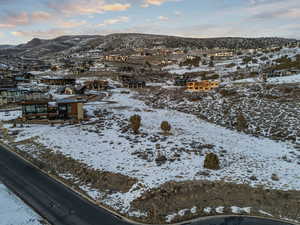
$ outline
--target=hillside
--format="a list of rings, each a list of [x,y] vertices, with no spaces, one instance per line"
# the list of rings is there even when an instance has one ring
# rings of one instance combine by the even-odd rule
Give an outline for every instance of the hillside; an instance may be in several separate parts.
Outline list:
[[[0,45],[0,50],[3,49],[11,48],[15,46],[11,45]]]
[[[21,44],[12,48],[0,50],[0,54],[16,55],[20,56],[33,57],[38,57],[45,56],[51,54],[53,54],[67,50],[73,47],[79,47],[83,46],[87,43],[86,42],[99,37],[100,36],[62,36],[57,38],[48,40],[43,39],[35,38],[25,44]]]
[[[229,37],[219,38],[187,38],[171,36],[129,33],[131,34],[112,34],[104,36],[91,36],[87,35],[83,36],[63,36],[50,40],[46,40],[35,38],[25,44],[22,44],[9,49],[0,50],[0,54],[15,54],[19,56],[39,57],[51,55],[55,53],[65,53],[81,51],[86,51],[92,49],[100,49],[107,52],[118,49],[135,48],[152,48],[156,46],[161,46],[169,48],[215,48],[213,47],[237,49],[238,48],[263,48],[274,45],[276,46],[285,44],[296,41],[295,39],[273,38],[233,38]]]

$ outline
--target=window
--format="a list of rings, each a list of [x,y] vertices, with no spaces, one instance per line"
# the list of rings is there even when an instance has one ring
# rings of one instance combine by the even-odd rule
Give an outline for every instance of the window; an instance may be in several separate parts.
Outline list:
[[[71,113],[72,109],[72,105],[70,104],[62,104],[60,105],[59,106],[59,111],[64,112],[66,112]]]
[[[47,106],[43,104],[38,104],[40,105],[36,105],[36,112],[39,113],[47,113]]]
[[[62,104],[64,105],[60,105],[59,108],[60,111],[66,111],[67,109],[66,105]]]
[[[36,110],[35,105],[26,105],[25,107],[26,113],[36,113]]]
[[[72,105],[68,104],[70,105],[67,105],[67,112],[70,113],[71,113],[72,109]]]

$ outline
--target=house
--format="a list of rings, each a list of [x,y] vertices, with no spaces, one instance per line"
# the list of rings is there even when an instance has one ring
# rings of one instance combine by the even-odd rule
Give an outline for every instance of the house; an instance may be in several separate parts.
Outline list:
[[[146,87],[146,83],[145,81],[137,80],[134,76],[126,75],[121,75],[118,77],[119,79],[122,83],[124,88],[142,88]]]
[[[118,80],[122,82],[123,83],[127,82],[134,79],[134,77],[130,75],[119,75],[118,78]]]
[[[4,105],[8,104],[15,103],[22,101],[22,100],[24,96],[27,91],[16,88],[0,88],[0,105]]]
[[[208,54],[208,57],[214,57],[214,59],[229,59],[233,57],[234,55],[235,54],[231,51],[215,51],[217,52],[212,52]]]
[[[29,100],[21,102],[22,108],[22,117],[24,120],[37,119],[47,119],[52,120],[56,119],[63,120],[74,120],[79,121],[84,119],[84,115],[83,106],[84,101],[75,99],[61,99],[56,101],[52,101],[49,99],[43,99],[39,100]]]
[[[76,81],[76,79],[72,78],[50,78],[46,77],[48,78],[43,78],[39,81],[42,83],[49,85],[56,85],[60,86],[59,85],[63,86],[68,85],[75,85]]]
[[[282,70],[275,70],[271,71],[268,75],[268,77],[279,77],[292,75],[298,72],[293,72],[292,70],[288,70],[284,69]]]
[[[16,88],[17,86],[16,80],[15,82],[13,79],[9,78],[3,78],[1,79],[0,80],[0,88]]]
[[[38,99],[45,98],[45,96],[40,90],[30,89],[9,88],[8,88],[0,88],[0,105],[10,104],[15,103],[19,103],[25,100],[32,99]]]
[[[95,80],[91,81],[86,81],[84,84],[84,85],[86,88],[86,89],[98,91],[102,90],[106,90],[108,87],[108,81],[100,80]]]
[[[35,76],[29,72],[24,72],[26,73],[17,73],[13,75],[14,80],[18,83],[30,83],[31,80],[35,78]]]
[[[75,91],[72,87],[65,87],[64,90],[63,94],[64,93],[66,95],[72,95],[76,92]]]
[[[187,82],[187,90],[194,91],[209,91],[213,89],[218,87],[219,86],[219,82],[217,81],[213,81],[203,80],[205,81],[193,82]]]
[[[129,56],[115,55],[108,55],[104,57],[105,61],[112,62],[126,62],[129,58]]]
[[[192,55],[188,55],[184,58],[187,60],[193,60],[197,58],[197,56]]]
[[[177,86],[186,86],[187,82],[191,81],[189,80],[191,79],[187,76],[183,76],[181,77],[179,76],[175,78],[174,85]]]
[[[126,88],[145,88],[146,86],[146,85],[145,81],[134,80],[133,78],[133,80],[129,80],[129,81],[123,83],[123,87]]]
[[[185,74],[176,76],[174,80],[174,85],[177,86],[186,86],[187,82],[192,82],[193,80],[193,78],[194,74],[192,73],[187,73]]]
[[[179,61],[172,59],[164,59],[166,60],[161,60],[160,63],[160,65],[164,65],[162,66],[177,64],[178,62]]]
[[[84,118],[83,103],[86,101],[74,99],[59,99],[61,100],[57,100],[57,108],[58,118],[60,119],[64,119],[83,120]]]
[[[22,107],[22,117],[24,120],[35,119],[55,119],[57,116],[57,112],[56,107],[51,107],[50,100],[45,99],[43,100],[28,100],[21,103]]]

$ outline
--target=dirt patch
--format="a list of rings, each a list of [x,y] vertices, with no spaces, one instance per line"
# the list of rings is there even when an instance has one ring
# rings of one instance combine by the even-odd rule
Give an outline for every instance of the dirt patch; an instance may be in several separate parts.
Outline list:
[[[230,207],[232,206],[245,207],[251,207],[251,211],[250,215],[263,216],[258,210],[262,210],[271,214],[276,218],[285,217],[290,219],[299,220],[300,212],[300,191],[290,191],[268,190],[261,188],[253,188],[247,185],[220,182],[198,181],[190,181],[186,182],[170,182],[163,185],[159,188],[151,190],[145,193],[139,198],[133,201],[131,205],[132,209],[138,209],[149,213],[147,222],[154,223],[165,223],[166,219],[166,216],[183,209],[190,209],[196,206],[198,210],[197,213],[187,213],[183,216],[176,216],[172,222],[177,222],[209,215],[204,212],[204,208],[209,207],[214,209],[220,206],[224,206],[224,214],[232,214]],[[214,211],[211,211],[210,215],[221,215]]]
[[[17,145],[24,145],[32,149],[39,149],[33,152],[32,153],[36,156],[32,158],[31,154],[21,151],[19,152],[25,157],[30,160],[41,169],[45,171],[49,171],[52,175],[66,174],[70,174],[72,178],[67,179],[70,184],[74,184],[75,183],[79,186],[85,185],[97,190],[103,193],[109,193],[120,192],[124,193],[129,191],[131,188],[137,181],[136,179],[123,175],[92,168],[86,164],[76,160],[57,151],[52,150],[47,148],[33,139],[20,142],[14,144]]]

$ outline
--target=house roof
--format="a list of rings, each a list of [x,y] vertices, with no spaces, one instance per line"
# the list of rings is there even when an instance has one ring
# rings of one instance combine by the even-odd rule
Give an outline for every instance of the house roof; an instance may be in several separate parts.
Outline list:
[[[38,100],[29,100],[21,102],[21,105],[27,105],[42,104],[48,104],[49,100],[50,99],[40,99]]]
[[[45,80],[74,80],[74,81],[77,79],[73,78],[69,78],[55,77],[43,77],[40,79]]]
[[[16,88],[0,88],[0,91],[7,91],[11,92],[16,91],[27,91],[27,90]]]
[[[58,104],[62,104],[77,103],[82,103],[87,101],[80,99],[60,99],[56,101]]]

